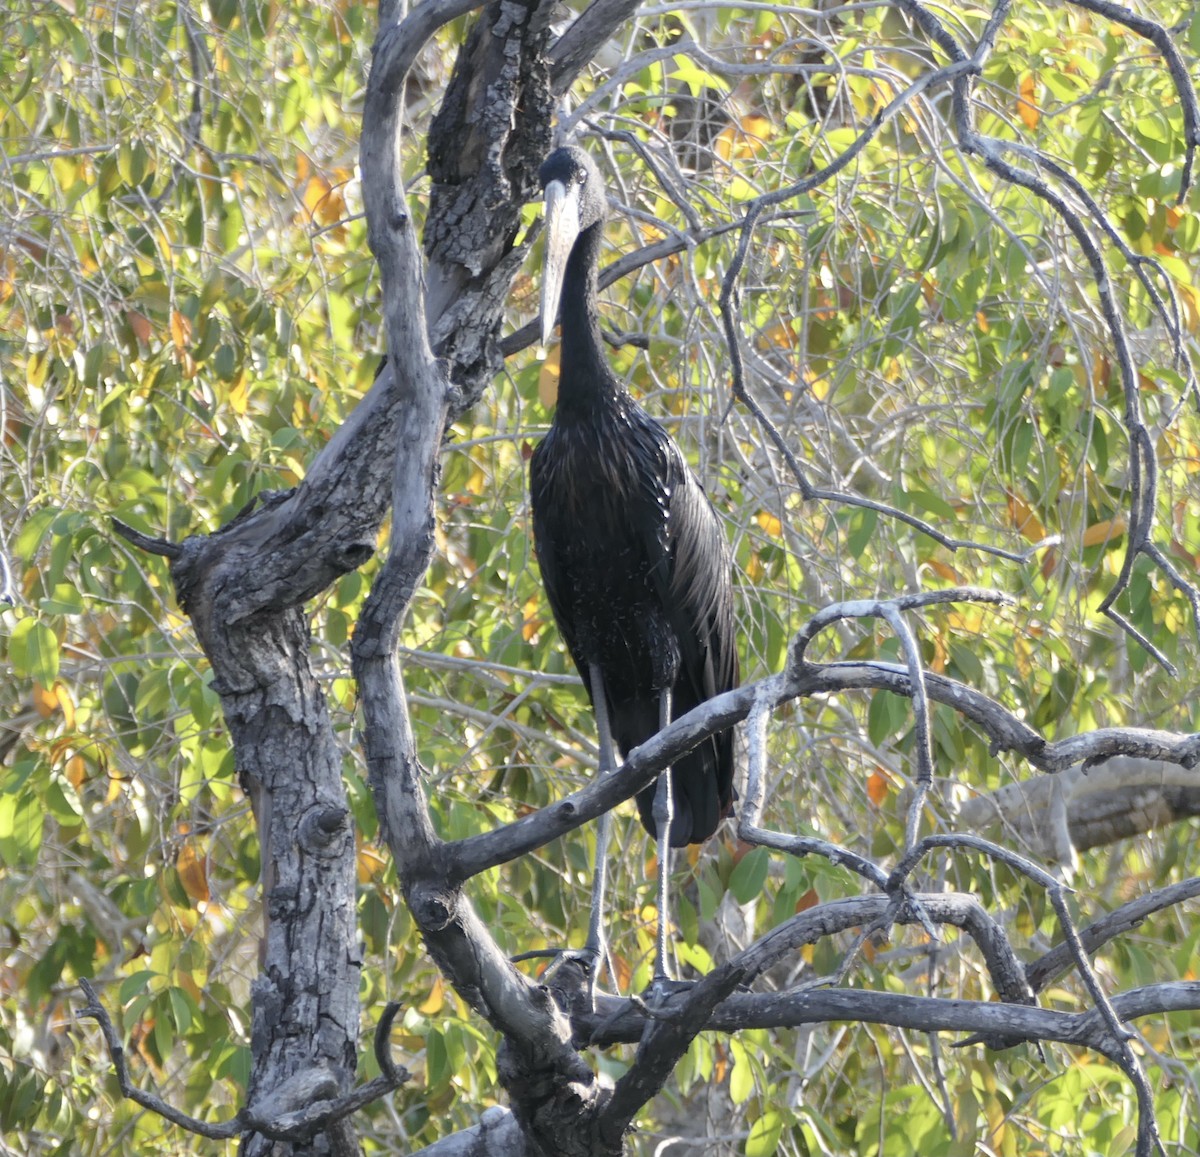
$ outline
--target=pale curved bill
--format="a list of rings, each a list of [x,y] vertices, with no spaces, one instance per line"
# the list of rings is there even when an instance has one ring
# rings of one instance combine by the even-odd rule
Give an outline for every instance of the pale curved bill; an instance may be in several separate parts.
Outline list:
[[[544,189],[546,233],[543,283],[541,293],[541,339],[543,345],[547,344],[555,327],[566,266],[570,252],[579,234],[579,216],[580,186],[572,186],[569,190],[561,181],[551,181]]]

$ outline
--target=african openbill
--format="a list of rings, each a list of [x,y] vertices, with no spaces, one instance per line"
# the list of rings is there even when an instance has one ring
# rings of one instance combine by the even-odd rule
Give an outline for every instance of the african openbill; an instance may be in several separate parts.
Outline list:
[[[605,187],[594,163],[583,149],[564,146],[551,154],[540,169],[546,213],[545,274],[541,300],[542,342],[548,342],[561,306],[560,378],[554,423],[531,457],[530,481],[536,554],[554,616],[595,708],[604,774],[614,769],[613,738],[623,755],[708,698],[738,685],[730,553],[714,509],[674,441],[637,403],[614,374],[604,353],[597,308],[598,265],[606,213]],[[730,809],[733,795],[733,734],[728,730],[705,740],[636,796],[641,822],[658,841],[659,926],[655,980],[667,979],[666,942],[669,849],[707,840]],[[602,916],[609,817],[601,821],[587,946],[594,981],[603,953]]]

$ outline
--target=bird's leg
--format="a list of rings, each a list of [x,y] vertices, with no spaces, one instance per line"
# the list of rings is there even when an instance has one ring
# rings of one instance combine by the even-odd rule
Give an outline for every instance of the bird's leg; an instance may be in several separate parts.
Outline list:
[[[592,962],[589,985],[592,996],[606,953],[606,942],[604,930],[604,913],[607,867],[607,853],[610,840],[612,819],[611,812],[606,812],[600,817],[597,835],[588,936],[582,953]],[[606,775],[615,770],[615,757],[605,689],[599,665],[593,662],[588,669],[598,730],[600,751],[599,774]]]
[[[662,771],[657,782],[652,812],[656,828],[658,884],[658,922],[653,989],[661,990],[670,982],[671,975],[668,963],[669,885],[671,845],[670,835],[673,818],[673,798],[671,790],[672,769],[668,766]],[[670,723],[672,695],[670,687],[661,690],[659,705],[659,730],[663,730]]]

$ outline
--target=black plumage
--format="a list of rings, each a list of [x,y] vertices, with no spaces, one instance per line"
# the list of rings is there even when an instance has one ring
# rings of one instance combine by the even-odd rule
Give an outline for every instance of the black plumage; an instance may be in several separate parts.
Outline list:
[[[597,311],[597,271],[606,212],[602,181],[591,159],[579,148],[555,150],[540,170],[547,201],[547,280],[543,290],[543,337],[552,330],[560,285],[562,338],[557,409],[552,427],[532,455],[530,479],[536,553],[555,620],[595,703],[590,668],[599,666],[614,736],[622,755],[658,732],[661,691],[670,689],[672,719],[738,683],[730,554],[715,511],[670,435],[636,403],[612,371],[603,350]],[[674,812],[669,841],[675,847],[708,839],[732,805],[733,732],[725,731],[706,740],[672,767]],[[640,793],[637,801],[643,825],[655,835],[653,784]]]

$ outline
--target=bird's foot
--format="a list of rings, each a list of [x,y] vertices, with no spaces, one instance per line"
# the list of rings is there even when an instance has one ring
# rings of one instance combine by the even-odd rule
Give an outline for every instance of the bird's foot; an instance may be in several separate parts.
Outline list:
[[[603,968],[605,957],[603,949],[585,946],[578,949],[559,948],[524,954],[514,960],[531,958],[535,956],[553,956],[551,962],[540,975],[541,983],[563,989],[572,989],[585,992],[590,1011],[595,1011],[598,978]]]
[[[644,1001],[652,1008],[664,1005],[673,995],[690,990],[694,985],[695,981],[677,980],[663,974],[655,976],[643,996]]]

